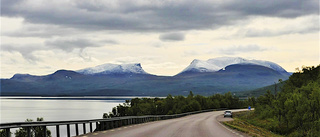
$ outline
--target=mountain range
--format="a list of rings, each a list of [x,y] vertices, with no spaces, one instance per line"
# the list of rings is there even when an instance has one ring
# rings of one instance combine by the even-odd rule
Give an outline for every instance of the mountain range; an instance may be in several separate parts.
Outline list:
[[[129,95],[165,96],[169,94],[176,95],[187,95],[190,90],[196,94],[209,95],[231,91],[232,92],[250,90],[263,87],[272,84],[280,79],[286,80],[291,75],[285,69],[273,62],[258,60],[250,60],[238,57],[221,57],[210,59],[205,61],[194,59],[189,66],[175,76],[159,76],[147,73],[142,67],[140,63],[130,64],[105,64],[94,67],[77,70],[59,70],[51,74],[42,76],[36,76],[28,74],[15,74],[11,79],[1,79],[1,95],[30,95],[53,96],[92,96]]]

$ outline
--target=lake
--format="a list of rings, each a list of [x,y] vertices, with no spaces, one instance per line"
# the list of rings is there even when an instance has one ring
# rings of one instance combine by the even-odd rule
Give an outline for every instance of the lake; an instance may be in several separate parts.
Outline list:
[[[76,120],[98,119],[102,118],[103,113],[111,112],[112,108],[118,105],[124,103],[128,99],[135,98],[133,97],[0,97],[0,105],[1,109],[0,116],[0,123],[15,122],[24,122],[27,118],[35,120],[39,117],[43,117],[45,121],[53,121]],[[53,136],[55,136],[55,130],[50,129]],[[62,136],[65,135],[63,129],[61,129]]]

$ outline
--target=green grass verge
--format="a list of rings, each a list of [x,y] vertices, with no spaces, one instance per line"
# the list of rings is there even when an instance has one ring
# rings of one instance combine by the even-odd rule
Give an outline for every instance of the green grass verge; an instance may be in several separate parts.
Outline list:
[[[268,130],[263,128],[256,125],[251,124],[252,122],[251,120],[250,123],[247,121],[249,115],[250,118],[250,116],[253,112],[244,111],[242,112],[235,112],[233,113],[234,119],[234,121],[227,121],[222,123],[229,127],[245,133],[251,136],[255,136],[254,137],[258,136],[275,137],[282,137],[282,136],[271,132],[271,131]]]

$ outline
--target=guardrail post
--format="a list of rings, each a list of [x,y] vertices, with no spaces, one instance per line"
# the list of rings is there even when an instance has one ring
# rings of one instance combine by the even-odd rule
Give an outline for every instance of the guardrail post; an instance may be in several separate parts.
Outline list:
[[[101,120],[100,124],[101,128],[100,126],[101,131],[105,129],[105,122],[102,122]]]
[[[114,127],[114,121],[110,121],[111,129],[115,128]]]
[[[59,125],[56,125],[56,136],[59,137],[60,137],[60,134]]]
[[[107,130],[110,129],[110,122],[108,120],[106,123],[106,128]]]
[[[70,137],[71,136],[70,133],[70,124],[67,124],[67,136]]]
[[[83,124],[83,134],[87,133],[86,132],[86,126],[84,122]]]
[[[46,126],[42,126],[43,129],[43,133],[44,137],[47,137],[47,130]]]
[[[92,132],[93,131],[92,122],[90,122],[90,132]]]
[[[76,133],[77,137],[79,135],[78,124],[77,123],[75,125]]]
[[[98,122],[96,122],[96,129],[99,131],[101,131],[101,126],[100,128]]]
[[[31,137],[31,127],[27,127],[27,137]]]
[[[6,134],[7,137],[11,137],[10,128],[6,128],[5,130]]]
[[[119,126],[119,121],[117,119],[115,122],[115,128],[118,128]]]
[[[118,121],[116,121],[118,120],[114,121],[115,125],[114,129],[115,128],[119,127],[118,126]]]

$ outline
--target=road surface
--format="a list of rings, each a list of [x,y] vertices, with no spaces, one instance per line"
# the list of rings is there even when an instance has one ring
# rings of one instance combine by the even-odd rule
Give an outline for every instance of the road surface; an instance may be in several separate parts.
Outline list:
[[[230,129],[225,126],[218,121],[232,120],[232,118],[223,118],[222,114],[225,111],[212,111],[214,112],[209,112],[192,115],[179,118],[159,121],[150,122],[141,124],[131,125],[113,129],[91,133],[90,134],[80,135],[83,137],[242,137],[246,136],[246,135]],[[248,110],[246,109],[239,109],[234,111],[232,112]]]

